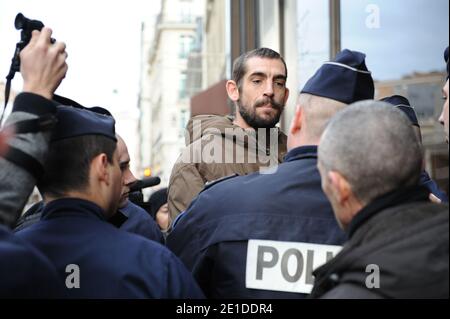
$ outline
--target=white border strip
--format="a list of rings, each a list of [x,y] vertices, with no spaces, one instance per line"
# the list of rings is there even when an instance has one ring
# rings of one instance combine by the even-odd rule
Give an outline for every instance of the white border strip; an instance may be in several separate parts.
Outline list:
[[[341,63],[335,62],[326,62],[323,64],[327,64],[334,65],[346,68],[351,70],[357,72],[365,74],[371,74],[371,72],[370,71],[366,71],[360,70],[357,69]]]

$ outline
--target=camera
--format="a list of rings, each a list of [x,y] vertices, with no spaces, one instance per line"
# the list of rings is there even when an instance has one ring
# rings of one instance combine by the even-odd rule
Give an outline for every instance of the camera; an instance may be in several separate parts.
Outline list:
[[[44,25],[41,21],[37,20],[33,20],[26,17],[21,13],[17,13],[14,24],[16,29],[21,31],[21,37],[20,42],[17,43],[15,53],[12,62],[11,66],[10,73],[7,78],[9,77],[13,77],[15,72],[20,72],[20,62],[19,55],[21,50],[27,46],[31,39],[32,35],[32,31],[36,30],[41,31]],[[52,38],[50,42],[55,43],[55,39]]]
[[[15,19],[14,25],[17,30],[21,30],[21,41],[17,44],[21,47],[19,48],[22,49],[28,44],[31,39],[33,29],[34,30],[36,30],[41,31],[44,26],[44,25],[41,21],[37,20],[32,20],[25,17],[22,13],[18,13]]]
[[[17,43],[11,63],[10,69],[8,74],[6,77],[4,108],[2,113],[0,117],[0,123],[1,125],[6,108],[9,98],[10,90],[11,86],[11,82],[14,77],[16,72],[20,72],[20,54],[21,50],[27,46],[31,39],[32,35],[32,31],[36,30],[41,31],[44,25],[41,21],[37,20],[33,20],[26,17],[21,13],[17,13],[14,23],[16,29],[21,31],[21,37],[20,42]],[[55,39],[51,38],[51,43],[55,43]]]
[[[150,214],[151,214],[151,206],[149,202],[145,202],[142,190],[143,189],[154,186],[158,185],[162,182],[161,181],[159,177],[150,177],[140,180],[136,181],[130,188],[129,199],[130,201],[139,206],[145,210]]]

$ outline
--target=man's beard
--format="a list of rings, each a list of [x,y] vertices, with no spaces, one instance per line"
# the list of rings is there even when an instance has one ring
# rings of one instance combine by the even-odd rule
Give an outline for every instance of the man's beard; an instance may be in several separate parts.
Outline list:
[[[245,106],[241,103],[241,100],[237,101],[238,106],[239,108],[239,112],[242,117],[248,125],[255,129],[262,128],[273,128],[279,121],[282,113],[284,109],[284,105],[283,105],[272,100],[272,99],[267,98],[256,102],[253,107],[249,107]],[[259,107],[269,104],[278,112],[271,118],[264,119],[257,115],[256,110]]]
[[[123,187],[122,192],[120,198],[118,202],[118,209],[124,208],[127,204],[129,200],[129,198],[130,190],[128,186],[124,188]]]

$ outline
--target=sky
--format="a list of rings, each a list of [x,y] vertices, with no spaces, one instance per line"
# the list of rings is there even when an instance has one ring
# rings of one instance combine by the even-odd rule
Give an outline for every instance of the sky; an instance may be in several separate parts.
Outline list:
[[[341,47],[366,53],[366,64],[376,80],[395,80],[416,72],[444,71],[443,52],[448,45],[449,39],[449,0],[341,0]],[[297,26],[299,59],[298,69],[300,90],[323,62],[329,59],[329,23],[328,0],[298,0],[302,4],[297,7],[298,22]],[[378,17],[376,24],[368,24],[375,13]]]
[[[157,0],[131,0],[127,1],[105,0],[0,0],[0,81],[5,82],[4,78],[8,72],[15,45],[20,39],[20,32],[14,28],[14,20],[17,13],[21,12],[28,18],[40,20],[47,26],[51,27],[53,31],[53,38],[66,43],[67,48],[69,69],[66,78],[55,93],[71,98],[86,106],[102,106],[107,108],[115,114],[122,114],[126,116],[137,117],[136,108],[139,89],[139,78],[141,54],[140,49],[140,33],[142,21],[151,21],[159,12],[161,3]],[[22,87],[22,79],[18,72],[13,81],[13,89],[20,92]]]
[[[137,171],[138,167],[138,155],[137,122],[139,115],[137,105],[139,90],[141,55],[141,22],[153,23],[156,16],[160,11],[160,0],[131,0],[127,1],[107,0],[0,0],[0,82],[4,82],[10,66],[16,43],[20,40],[20,32],[14,28],[15,17],[19,11],[29,18],[39,20],[53,30],[53,38],[66,43],[68,56],[68,73],[56,93],[72,99],[87,107],[102,106],[110,110],[116,120],[116,130],[126,141],[131,158],[131,167],[139,178],[141,172]],[[22,89],[23,82],[20,73],[16,73],[11,88],[19,93]]]
[[[342,48],[348,48],[361,51],[367,54],[366,62],[369,69],[373,71],[374,77],[378,80],[386,80],[397,79],[409,74],[413,71],[421,72],[444,71],[443,53],[449,42],[449,0],[341,0]],[[368,28],[366,22],[370,14],[375,12],[368,7],[374,5],[378,8],[379,24]]]

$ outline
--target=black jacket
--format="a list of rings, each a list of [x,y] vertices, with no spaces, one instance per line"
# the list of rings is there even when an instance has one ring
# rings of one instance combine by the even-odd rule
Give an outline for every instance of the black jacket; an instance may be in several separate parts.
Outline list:
[[[310,297],[317,298],[449,298],[449,216],[448,205],[433,204],[428,201],[428,191],[422,188],[391,193],[378,199],[360,211],[355,217],[349,226],[349,240],[339,254],[329,262],[315,271],[315,286]],[[379,270],[379,287],[373,287],[374,264]],[[366,280],[369,284],[369,289],[366,284]]]

